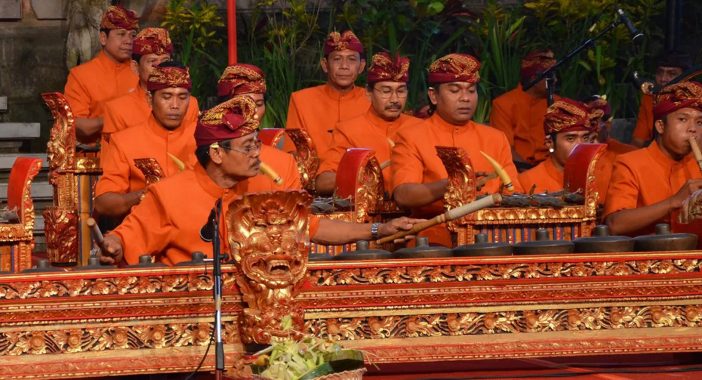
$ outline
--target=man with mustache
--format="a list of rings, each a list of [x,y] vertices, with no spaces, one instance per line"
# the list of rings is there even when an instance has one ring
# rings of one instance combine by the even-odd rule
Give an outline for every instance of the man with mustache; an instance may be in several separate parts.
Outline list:
[[[688,54],[680,52],[667,52],[657,63],[655,75],[655,84],[660,87],[664,87],[672,80],[687,70],[692,66],[690,57]],[[633,133],[632,140],[632,144],[638,147],[643,147],[654,138],[653,132],[655,128],[654,125],[654,95],[643,94],[641,100],[636,126]]]
[[[600,109],[591,109],[582,103],[571,99],[561,98],[548,107],[545,116],[543,129],[546,136],[545,144],[550,154],[547,158],[535,167],[520,174],[518,178],[524,190],[530,192],[533,188],[535,193],[563,191],[564,185],[564,167],[571,152],[579,143],[591,143],[603,113]]]
[[[196,161],[194,154],[195,146],[193,135],[196,125],[194,121],[185,119],[190,99],[191,82],[188,69],[175,62],[164,62],[153,69],[147,83],[147,89],[151,92],[152,112],[146,122],[113,134],[101,155],[103,174],[96,185],[94,206],[97,213],[102,216],[121,218],[127,214],[132,206],[139,203],[145,193],[147,186],[161,179],[175,174],[186,168],[192,168]]]
[[[535,79],[538,74],[545,71],[556,63],[553,52],[549,50],[534,50],[526,55],[521,61],[520,74],[520,83],[517,87],[494,99],[492,103],[490,118],[490,124],[505,133],[512,148],[513,159],[519,166],[527,168],[537,164],[548,157],[548,153],[544,145],[544,119],[547,108],[547,92],[545,78],[527,90],[523,90],[523,86]]]
[[[260,123],[264,117],[266,109],[265,95],[267,90],[264,72],[258,67],[250,64],[239,63],[226,67],[219,80],[217,86],[217,92],[222,102],[239,95],[249,96],[256,103],[256,111],[255,116]],[[294,157],[290,154],[273,147],[264,144],[261,148],[260,156],[261,160],[272,168],[281,177],[281,184],[276,184],[267,175],[259,174],[237,184],[238,193],[245,193],[280,190],[301,190],[301,178]]]
[[[664,88],[654,99],[654,126],[658,135],[648,147],[618,156],[614,168],[605,206],[604,216],[612,234],[637,235],[651,233],[656,223],[669,222],[671,212],[680,208],[685,200],[695,191],[702,188],[702,174],[692,153],[689,139],[697,137],[697,129],[702,127],[702,84],[695,82],[681,82]]]
[[[336,172],[342,157],[348,148],[368,148],[374,150],[376,158],[380,164],[390,161],[391,146],[397,132],[406,126],[420,123],[421,120],[402,113],[407,100],[408,90],[407,86],[409,65],[409,58],[397,56],[393,58],[386,51],[373,55],[368,73],[366,92],[371,104],[365,114],[338,123],[332,134],[331,148],[325,156],[321,163],[316,181],[316,191],[321,194],[331,194],[335,188],[336,178]],[[387,166],[383,171],[384,184],[387,191],[391,191],[391,167]]]
[[[484,152],[496,160],[506,171],[514,181],[515,190],[520,191],[521,187],[517,180],[517,172],[512,159],[511,150],[505,134],[497,129],[475,123],[471,120],[478,104],[478,90],[480,62],[469,54],[450,54],[438,59],[430,65],[428,79],[431,117],[416,125],[406,127],[399,131],[391,159],[392,173],[393,196],[398,205],[412,210],[414,216],[423,218],[432,217],[444,211],[443,197],[448,185],[448,174],[436,151],[436,146],[445,146],[462,148],[470,159],[473,170],[479,174],[486,174],[494,171],[489,162],[480,152]],[[447,227],[443,225],[425,231],[432,242],[452,247],[452,242]],[[489,179],[479,192],[484,194],[497,192],[500,188],[500,179]]]
[[[154,67],[162,63],[170,60],[173,53],[173,46],[167,30],[162,28],[145,28],[138,33],[133,42],[133,50],[132,57],[138,66],[139,86],[133,91],[105,103],[104,124],[102,131],[102,140],[108,143],[110,134],[136,125],[144,124],[151,113],[151,102],[147,85],[148,79]],[[185,119],[195,124],[199,113],[198,100],[191,95]]]
[[[346,120],[362,114],[368,109],[369,103],[368,99],[363,88],[355,86],[355,82],[359,75],[364,71],[366,62],[363,53],[363,46],[360,41],[352,31],[347,30],[342,33],[334,32],[330,33],[324,44],[324,56],[320,62],[321,68],[327,76],[327,80],[325,84],[300,90],[291,94],[285,129],[295,128],[305,130],[312,140],[318,157],[323,161],[327,150],[331,147],[332,129],[338,122]],[[285,151],[295,150],[290,142],[286,140]]]
[[[105,236],[104,247],[101,258],[102,263],[120,263],[124,258],[128,264],[135,264],[141,254],[151,254],[159,262],[170,265],[189,260],[192,252],[199,251],[212,258],[211,236],[204,236],[203,229],[216,202],[222,198],[223,215],[229,202],[241,194],[236,191],[236,184],[257,175],[259,170],[261,145],[256,133],[260,122],[254,117],[256,105],[249,96],[235,96],[229,100],[203,113],[195,131],[197,163],[193,170],[188,170],[149,187],[145,198],[115,230]],[[390,235],[400,230],[409,230],[417,220],[401,218],[375,226],[312,217],[310,221],[310,236],[313,241],[335,244]]]
[[[110,6],[102,18],[100,25],[99,39],[102,49],[95,58],[70,70],[64,91],[65,97],[75,117],[76,134],[79,141],[88,142],[96,141],[103,126],[104,103],[119,96],[129,93],[137,88],[139,79],[132,65],[132,45],[138,26],[138,19],[135,13],[120,6]]]

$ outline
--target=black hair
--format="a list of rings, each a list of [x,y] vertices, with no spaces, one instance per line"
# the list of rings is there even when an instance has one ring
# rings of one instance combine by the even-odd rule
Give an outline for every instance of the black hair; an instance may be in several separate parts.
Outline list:
[[[692,64],[692,60],[689,54],[679,51],[669,51],[657,59],[657,67],[676,67],[681,69],[685,71],[691,68]]]
[[[162,68],[170,67],[174,67],[182,69],[184,69],[186,68],[181,62],[173,60],[168,60],[170,61],[165,61],[156,66]]]
[[[195,151],[195,155],[200,165],[204,168],[211,162],[211,159],[209,153],[210,145],[201,145],[197,147]]]

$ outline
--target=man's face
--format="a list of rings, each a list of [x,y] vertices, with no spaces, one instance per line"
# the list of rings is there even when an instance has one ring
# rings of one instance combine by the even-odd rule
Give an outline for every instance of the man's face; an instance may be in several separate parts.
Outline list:
[[[186,89],[178,87],[176,88],[169,88],[153,91],[152,96],[152,111],[155,119],[161,123],[166,129],[173,130],[179,127],[186,113],[190,99],[190,92]]]
[[[367,91],[369,97],[373,108],[378,115],[383,119],[387,121],[393,121],[399,118],[407,100],[408,90],[406,83],[400,82],[383,81],[375,83],[372,88]]]
[[[252,133],[247,135],[220,143],[222,156],[221,167],[225,174],[240,180],[256,176],[259,172],[260,168],[260,158],[261,142],[258,138],[257,133]]]
[[[344,50],[331,52],[327,57],[321,60],[321,66],[323,71],[327,74],[328,81],[332,86],[343,90],[351,88],[360,74],[362,73],[365,67],[365,60],[361,59],[360,54],[352,50],[346,49]]]
[[[556,162],[562,167],[564,166],[573,149],[578,145],[584,143],[591,143],[593,135],[590,131],[569,131],[567,132],[562,132],[557,134],[555,143],[548,136],[546,144],[548,148],[553,147],[554,151],[552,154]]]
[[[436,107],[436,111],[446,122],[456,125],[464,125],[473,118],[478,102],[477,85],[465,82],[451,82],[438,85],[437,87],[430,87],[428,93],[430,100]]]
[[[151,73],[154,67],[171,59],[169,54],[146,54],[141,56],[138,65],[138,71],[140,79],[142,83],[146,84]]]
[[[666,85],[673,79],[682,74],[683,70],[679,67],[659,66],[656,71],[655,76],[655,80],[657,85],[662,87]]]
[[[692,108],[682,108],[665,116],[664,118],[655,122],[655,126],[660,136],[661,148],[670,153],[673,158],[678,158],[686,155],[690,153],[691,149],[689,141],[690,137],[697,137],[697,130],[702,128],[702,111]]]
[[[245,93],[244,95],[248,96],[253,99],[256,104],[256,114],[257,120],[262,121],[266,110],[265,95],[260,93]]]
[[[124,29],[112,29],[108,33],[101,31],[99,34],[99,41],[107,55],[118,62],[125,62],[131,60],[133,44],[133,41],[137,31]]]

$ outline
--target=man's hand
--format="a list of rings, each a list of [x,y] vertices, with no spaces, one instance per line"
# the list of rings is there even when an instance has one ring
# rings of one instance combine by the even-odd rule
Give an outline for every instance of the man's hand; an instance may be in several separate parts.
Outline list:
[[[123,259],[123,251],[122,242],[120,238],[115,235],[109,234],[104,237],[104,250],[100,254],[100,261],[102,264],[111,265],[120,263]]]
[[[700,189],[702,189],[702,179],[691,179],[686,182],[679,190],[676,194],[669,198],[670,202],[670,211],[681,208],[683,203],[691,194]]]
[[[378,234],[380,238],[384,237],[389,236],[401,231],[408,231],[412,229],[415,224],[426,221],[425,219],[416,219],[405,217],[400,217],[381,224],[378,229]],[[411,236],[406,236],[405,239],[411,238]]]

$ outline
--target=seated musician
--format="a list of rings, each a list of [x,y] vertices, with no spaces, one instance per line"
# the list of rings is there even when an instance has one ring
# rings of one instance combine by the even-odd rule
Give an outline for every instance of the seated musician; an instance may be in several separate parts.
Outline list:
[[[549,50],[536,50],[527,54],[521,61],[520,74],[520,83],[517,87],[494,99],[492,103],[490,118],[490,125],[504,132],[512,149],[513,160],[523,167],[527,167],[535,165],[547,158],[548,154],[544,144],[544,117],[548,106],[547,97],[546,81],[543,79],[527,90],[523,90],[523,86],[536,78],[539,73],[546,70],[556,63],[553,52]]]
[[[515,181],[514,186],[517,191],[521,191],[521,186],[516,182],[517,172],[512,160],[511,149],[504,133],[494,128],[478,124],[471,120],[478,104],[477,86],[479,79],[480,62],[468,54],[449,54],[437,60],[430,65],[428,79],[429,85],[428,94],[431,104],[432,116],[419,124],[403,128],[397,135],[396,145],[393,149],[391,161],[393,176],[393,197],[400,207],[411,209],[414,216],[421,217],[432,217],[444,211],[443,204],[443,197],[448,185],[448,174],[436,151],[435,146],[460,147],[465,151],[475,172],[481,174],[492,172],[493,168],[480,152],[484,152],[496,160]],[[445,226],[437,226],[426,233],[432,242],[449,246],[452,244],[448,230]],[[500,179],[489,179],[480,190],[480,193],[494,193],[500,189]]]
[[[320,62],[321,67],[327,77],[327,82],[321,85],[303,89],[292,93],[290,100],[285,129],[294,128],[305,130],[310,137],[317,151],[317,156],[322,159],[326,151],[331,145],[331,131],[338,122],[352,118],[366,112],[370,104],[363,88],[355,86],[355,82],[359,75],[364,71],[366,62],[363,53],[363,45],[352,31],[346,31],[342,33],[334,32],[330,33],[324,44],[323,52],[324,56]],[[295,150],[286,139],[286,151]]]
[[[196,124],[185,119],[190,99],[191,82],[188,69],[175,62],[165,62],[155,68],[149,78],[147,85],[152,101],[152,113],[145,123],[113,134],[102,153],[103,174],[95,187],[95,211],[102,216],[120,218],[127,214],[132,206],[140,202],[145,193],[147,185],[182,171],[185,167],[192,168],[196,161],[194,154],[195,142],[193,135]]]
[[[109,7],[103,17],[100,24],[99,41],[102,48],[95,58],[74,68],[70,71],[64,91],[65,97],[74,115],[77,137],[79,141],[96,141],[103,126],[104,103],[110,100],[133,91],[137,88],[139,79],[132,65],[132,43],[138,27],[138,19],[135,13],[118,5]]]
[[[105,236],[105,251],[100,259],[106,263],[120,262],[124,258],[130,264],[136,263],[140,254],[152,254],[158,261],[170,265],[189,260],[193,251],[200,251],[212,258],[212,245],[203,226],[207,226],[209,217],[217,200],[222,199],[224,208],[236,197],[243,194],[241,184],[259,172],[261,142],[257,139],[258,119],[254,118],[256,105],[252,99],[246,96],[237,96],[209,110],[203,112],[195,133],[198,163],[194,169],[185,171],[148,187],[145,198],[125,219],[121,225]],[[369,224],[357,224],[312,217],[310,227],[310,235],[314,241],[333,244],[371,238],[375,230],[377,236],[388,236],[400,230],[409,230],[416,221],[408,218],[401,218],[373,227]]]
[[[154,67],[162,63],[170,60],[173,52],[173,46],[167,30],[162,28],[145,28],[138,33],[134,40],[132,57],[138,66],[139,82],[138,88],[126,94],[109,101],[105,104],[104,117],[104,125],[102,131],[103,141],[108,142],[110,134],[127,128],[131,126],[144,124],[151,114],[151,103],[147,86],[148,79]],[[197,98],[191,96],[185,119],[195,124],[199,113]]]
[[[334,129],[332,136],[331,148],[323,158],[316,181],[316,190],[318,194],[327,195],[332,193],[335,187],[336,179],[336,172],[342,157],[348,148],[367,148],[375,150],[375,156],[380,164],[389,163],[394,136],[398,130],[408,125],[418,124],[421,120],[403,113],[408,93],[407,83],[408,79],[409,58],[397,56],[393,58],[387,53],[383,52],[373,55],[371,62],[371,66],[368,71],[366,91],[371,104],[365,114],[338,123]],[[383,170],[384,183],[387,191],[390,192],[391,169],[388,165]]]
[[[247,64],[237,64],[226,67],[218,82],[217,90],[220,101],[224,102],[234,96],[243,95],[251,97],[256,104],[256,116],[259,123],[263,120],[266,109],[265,97],[266,89],[265,75],[259,67]],[[261,161],[271,167],[280,177],[282,182],[277,184],[265,175],[260,174],[246,181],[247,185],[246,193],[279,190],[297,190],[301,189],[300,175],[294,157],[290,154],[268,145],[262,145],[260,155]]]
[[[525,172],[519,174],[518,178],[523,189],[529,193],[557,192],[564,189],[564,167],[571,152],[578,144],[591,142],[595,134],[602,114],[602,110],[593,110],[580,102],[565,98],[561,98],[553,103],[546,111],[544,122],[545,144],[550,154],[547,158],[535,167]]]
[[[666,87],[657,94],[654,103],[655,128],[658,135],[653,143],[646,148],[620,155],[615,163],[605,206],[604,216],[612,234],[640,235],[653,232],[653,227],[656,223],[669,222],[671,212],[680,208],[684,200],[691,194],[702,187],[702,174],[691,151],[690,139],[695,139],[698,128],[702,127],[702,84],[695,82],[682,82]]]

